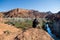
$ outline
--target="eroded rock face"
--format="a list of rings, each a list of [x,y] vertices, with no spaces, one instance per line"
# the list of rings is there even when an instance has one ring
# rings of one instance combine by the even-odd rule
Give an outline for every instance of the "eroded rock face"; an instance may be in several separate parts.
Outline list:
[[[13,26],[2,23],[0,23],[0,40],[54,40],[48,35],[49,34],[44,31],[45,30],[34,28],[30,28],[24,31],[22,29],[18,29]]]

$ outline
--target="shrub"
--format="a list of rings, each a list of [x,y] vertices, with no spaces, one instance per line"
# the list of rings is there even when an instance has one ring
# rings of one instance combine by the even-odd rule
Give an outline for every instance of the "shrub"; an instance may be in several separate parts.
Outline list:
[[[11,31],[7,30],[3,32],[7,35],[11,33],[9,32]]]

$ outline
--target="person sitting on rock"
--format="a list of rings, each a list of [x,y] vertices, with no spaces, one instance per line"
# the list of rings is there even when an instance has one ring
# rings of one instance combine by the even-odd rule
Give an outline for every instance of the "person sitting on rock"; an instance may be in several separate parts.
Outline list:
[[[36,18],[33,20],[33,24],[32,27],[35,28],[36,28],[39,23],[37,19]]]

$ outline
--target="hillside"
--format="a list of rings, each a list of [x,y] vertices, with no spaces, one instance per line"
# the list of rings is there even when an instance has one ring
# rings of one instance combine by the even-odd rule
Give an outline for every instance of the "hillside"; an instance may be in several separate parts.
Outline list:
[[[49,35],[49,34],[44,31],[45,30],[34,28],[30,28],[24,31],[22,29],[18,29],[13,26],[2,23],[0,23],[0,40],[53,40]]]

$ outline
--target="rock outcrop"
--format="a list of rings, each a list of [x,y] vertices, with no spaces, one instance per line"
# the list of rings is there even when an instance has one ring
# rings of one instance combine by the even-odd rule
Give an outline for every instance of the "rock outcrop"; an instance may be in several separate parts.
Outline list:
[[[23,33],[22,37],[24,38],[21,38],[21,35],[17,36],[22,39],[19,39],[21,40],[54,40],[48,35],[49,34],[44,31],[45,30],[40,29],[42,30],[35,28],[31,28],[27,30]]]
[[[0,18],[4,17],[4,15],[1,11],[0,14]]]

